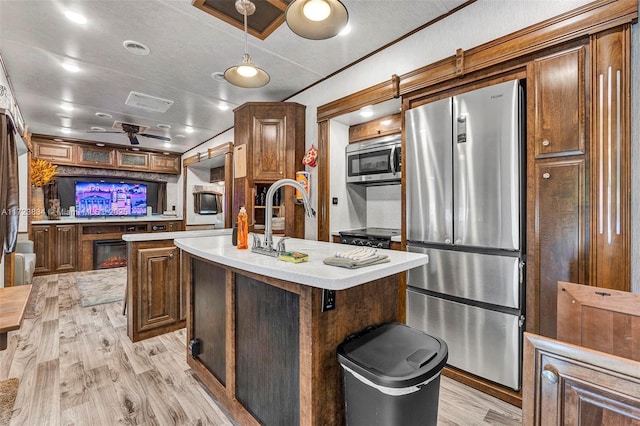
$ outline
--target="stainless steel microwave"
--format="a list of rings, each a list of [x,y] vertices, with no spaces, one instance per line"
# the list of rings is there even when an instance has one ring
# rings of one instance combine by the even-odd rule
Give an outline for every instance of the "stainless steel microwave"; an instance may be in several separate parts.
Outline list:
[[[399,184],[401,179],[401,135],[397,134],[357,143],[349,144],[346,148],[346,167],[347,183],[354,183],[371,185],[378,184]]]

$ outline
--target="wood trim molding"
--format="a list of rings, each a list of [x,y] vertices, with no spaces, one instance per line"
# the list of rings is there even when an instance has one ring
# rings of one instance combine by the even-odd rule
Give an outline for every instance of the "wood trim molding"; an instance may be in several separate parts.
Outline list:
[[[330,205],[330,168],[329,141],[330,123],[328,119],[318,123],[318,189],[317,228],[317,239],[320,241],[330,241],[330,217],[329,213]]]
[[[365,106],[378,103],[395,98],[398,90],[394,89],[394,76],[386,81],[362,90],[324,105],[317,108],[317,121],[319,122],[333,118],[349,112],[355,111]]]
[[[603,0],[593,2],[574,10],[473,48],[463,52],[459,48],[456,54],[400,76],[400,94],[403,95],[423,88],[497,65],[550,48],[554,46],[624,24],[637,21],[638,17],[638,3],[634,0]]]

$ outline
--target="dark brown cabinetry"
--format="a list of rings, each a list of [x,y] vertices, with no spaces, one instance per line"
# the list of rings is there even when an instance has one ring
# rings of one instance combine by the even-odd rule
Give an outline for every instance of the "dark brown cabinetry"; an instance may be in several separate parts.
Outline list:
[[[179,260],[180,256],[179,249],[174,246],[172,240],[131,242],[128,247],[129,255],[128,270],[127,305],[129,310],[127,318],[128,334],[132,341],[136,341],[151,337],[184,327],[184,309],[182,305],[185,296],[181,293]]]
[[[593,36],[591,40],[592,60],[592,110],[590,169],[591,194],[590,213],[590,285],[602,286],[619,290],[630,291],[630,107],[630,83],[629,79],[630,65],[630,27],[607,31]]]
[[[168,154],[153,152],[131,151],[127,149],[119,149],[114,146],[99,147],[92,143],[81,142],[75,143],[54,141],[48,137],[40,136],[34,136],[32,140],[33,150],[33,158],[48,160],[55,164],[66,165],[75,165],[83,167],[126,170],[174,174],[180,174],[180,156],[175,154]]]
[[[235,147],[246,145],[247,175],[235,179],[233,202],[233,212],[236,216],[240,206],[246,206],[250,224],[264,223],[264,206],[257,205],[256,198],[260,196],[263,190],[279,179],[287,178],[295,179],[295,172],[304,169],[301,161],[304,155],[305,143],[305,106],[290,102],[265,103],[249,102],[235,109]],[[304,234],[304,208],[294,203],[295,191],[292,187],[283,187],[280,207],[276,209],[276,214],[285,220],[284,233],[288,236],[302,238]]]
[[[535,335],[525,334],[524,354],[523,424],[528,426],[533,425],[580,425],[584,424],[605,425],[637,425],[640,418],[640,363]]]
[[[402,125],[401,114],[399,113],[383,117],[367,122],[351,126],[349,129],[349,143],[358,142],[377,137],[400,133],[402,130]]]
[[[75,225],[36,225],[32,227],[32,238],[34,242],[34,251],[36,254],[36,264],[35,273],[53,273],[70,272],[76,270],[76,248],[77,242]]]

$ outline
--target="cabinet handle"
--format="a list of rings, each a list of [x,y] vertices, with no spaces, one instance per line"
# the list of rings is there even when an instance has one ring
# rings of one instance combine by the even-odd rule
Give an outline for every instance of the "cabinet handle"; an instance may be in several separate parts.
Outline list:
[[[44,231],[47,232],[50,230],[47,228],[45,228]]]
[[[544,173],[543,173],[542,177],[545,179],[549,179],[551,177],[550,173],[546,172]]]
[[[543,139],[542,145],[546,147],[550,145],[550,141],[545,139],[544,141]]]
[[[171,253],[168,257],[169,259],[173,259],[174,255],[174,253]]]
[[[556,368],[548,364],[546,365],[545,365],[541,374],[541,375],[551,383],[554,384],[558,382],[558,374]]]

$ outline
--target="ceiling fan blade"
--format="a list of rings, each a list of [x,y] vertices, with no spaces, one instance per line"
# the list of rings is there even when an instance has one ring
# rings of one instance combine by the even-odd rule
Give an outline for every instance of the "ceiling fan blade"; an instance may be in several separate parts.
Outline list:
[[[163,136],[154,135],[150,134],[145,134],[141,133],[140,136],[157,139],[165,141],[171,141],[171,138]]]
[[[131,144],[134,145],[138,145],[139,143],[139,142],[135,134],[133,133],[128,133],[128,136]]]
[[[90,133],[117,133],[121,134],[126,132],[118,131],[111,131],[93,130],[88,130],[85,132]]]

